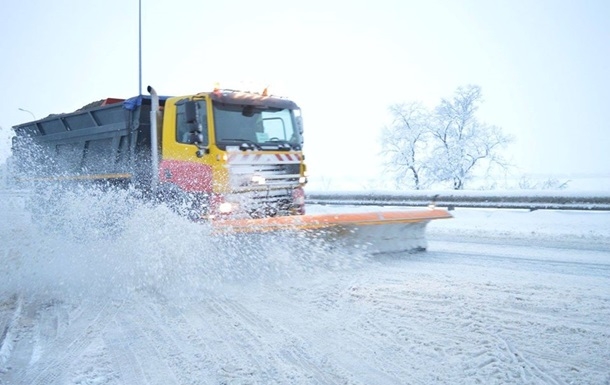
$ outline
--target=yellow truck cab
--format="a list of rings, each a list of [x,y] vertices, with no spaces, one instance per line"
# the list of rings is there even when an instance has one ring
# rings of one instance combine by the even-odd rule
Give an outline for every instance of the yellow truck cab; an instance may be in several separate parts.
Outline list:
[[[172,97],[165,100],[163,112],[159,174],[159,189],[173,195],[178,191],[185,193],[198,205],[207,206],[206,215],[216,216],[223,215],[258,217],[304,214],[304,196],[303,187],[306,182],[303,149],[303,130],[299,107],[292,100],[260,94],[216,89],[212,91],[183,97]]]

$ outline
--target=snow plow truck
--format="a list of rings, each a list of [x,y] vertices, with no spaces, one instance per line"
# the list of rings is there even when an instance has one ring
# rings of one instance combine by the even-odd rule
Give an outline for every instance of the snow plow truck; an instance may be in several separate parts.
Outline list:
[[[13,172],[15,181],[29,183],[57,184],[88,183],[129,187],[141,192],[143,197],[164,203],[195,221],[204,221],[211,224],[216,233],[238,235],[298,232],[346,245],[357,245],[371,253],[419,250],[426,248],[425,227],[430,220],[452,217],[447,211],[433,207],[398,211],[360,212],[328,214],[307,214],[305,207],[306,166],[303,151],[303,126],[300,109],[296,103],[286,98],[257,93],[218,89],[193,95],[172,97],[159,95],[149,85],[148,94],[126,99],[111,98],[92,103],[72,113],[51,115],[42,119],[14,126],[13,151]]]

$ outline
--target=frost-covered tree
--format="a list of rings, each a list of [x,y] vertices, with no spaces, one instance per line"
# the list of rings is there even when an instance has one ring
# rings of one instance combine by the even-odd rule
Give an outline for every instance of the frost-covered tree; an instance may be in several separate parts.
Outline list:
[[[487,175],[495,168],[506,168],[510,165],[502,158],[500,150],[513,139],[503,133],[499,127],[483,123],[477,118],[476,113],[482,100],[481,87],[474,85],[457,88],[452,99],[442,99],[439,105],[431,112],[418,102],[391,105],[392,124],[383,128],[381,137],[382,152],[385,156],[386,167],[395,177],[397,184],[407,184],[417,189],[425,188],[431,185],[441,183],[449,183],[453,189],[463,189],[467,181],[474,176],[475,172],[480,171]]]
[[[442,99],[440,104],[435,110],[431,133],[435,140],[435,144],[430,165],[437,181],[450,182],[454,189],[463,189],[466,181],[472,177],[477,167],[487,167],[488,172],[490,168],[497,167],[505,168],[509,165],[502,157],[499,150],[507,145],[511,140],[510,136],[505,135],[499,127],[490,125],[480,122],[476,115],[479,105],[482,101],[481,87],[474,85],[457,88],[452,99]]]
[[[393,119],[392,123],[382,128],[382,152],[385,156],[387,170],[395,176],[396,185],[407,185],[417,189],[423,188],[426,184],[424,178],[426,164],[422,158],[425,154],[427,139],[430,133],[430,125],[431,119],[429,111],[419,102],[396,104],[389,107],[389,111]]]

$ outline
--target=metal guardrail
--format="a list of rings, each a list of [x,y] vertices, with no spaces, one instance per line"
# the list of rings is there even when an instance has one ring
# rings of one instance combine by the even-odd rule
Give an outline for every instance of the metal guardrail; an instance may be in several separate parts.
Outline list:
[[[451,209],[460,207],[467,208],[527,209],[532,211],[544,209],[553,210],[571,210],[610,211],[610,192],[592,192],[572,193],[564,191],[535,191],[523,190],[499,192],[495,191],[471,191],[458,190],[454,191],[411,191],[407,192],[385,191],[360,192],[344,191],[329,192],[325,191],[306,191],[306,204],[335,205],[426,207],[432,205]],[[20,195],[27,194],[28,190],[10,189],[0,183],[0,192],[4,195]]]
[[[558,210],[610,210],[610,192],[594,192],[572,193],[564,191],[533,191],[525,190],[498,192],[494,191],[469,191],[457,190],[455,191],[421,191],[399,192],[378,191],[368,192],[324,192],[310,191],[306,193],[306,202],[310,204],[337,205],[365,205],[388,206],[408,206],[419,207],[433,205],[451,209],[459,207],[472,208],[524,209],[533,210],[547,209]]]

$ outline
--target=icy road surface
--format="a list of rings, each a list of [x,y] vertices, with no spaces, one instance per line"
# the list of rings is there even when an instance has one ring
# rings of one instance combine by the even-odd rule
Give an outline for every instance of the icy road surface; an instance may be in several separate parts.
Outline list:
[[[0,384],[462,384],[610,384],[610,212],[456,210],[454,219],[432,222],[428,228],[429,251],[422,253],[371,258],[354,253],[279,239],[244,247],[212,244],[201,226],[179,219],[165,209],[138,207],[126,219],[112,210],[118,202],[99,197],[67,207],[56,224],[40,224],[22,209],[27,203],[21,197],[4,193],[0,209]],[[110,236],[92,222],[103,213],[108,224],[118,220],[120,230]],[[314,206],[309,212],[334,210]]]

